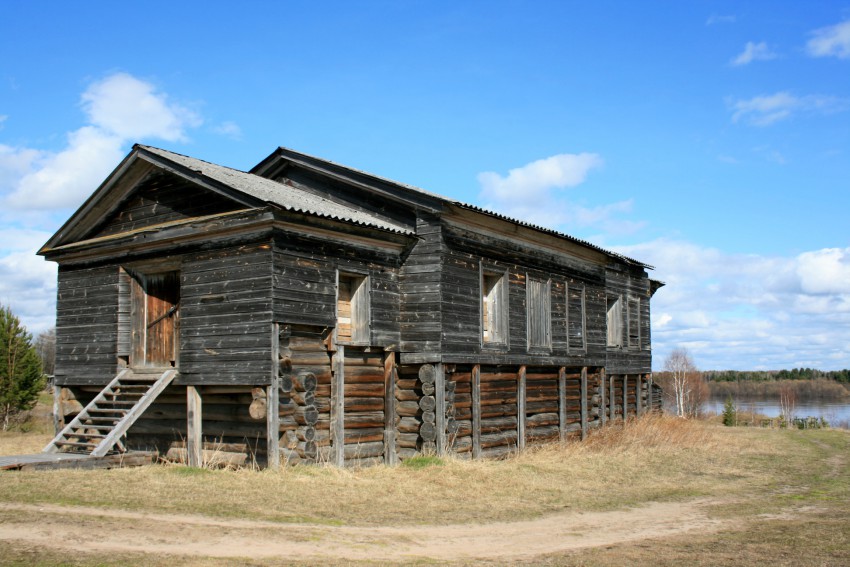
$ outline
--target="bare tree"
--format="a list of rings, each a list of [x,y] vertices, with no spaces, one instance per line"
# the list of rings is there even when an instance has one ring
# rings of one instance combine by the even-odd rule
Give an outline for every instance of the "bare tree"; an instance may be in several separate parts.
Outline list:
[[[664,386],[667,391],[671,389],[677,416],[685,418],[699,416],[702,412],[702,408],[708,397],[709,393],[707,385],[701,374],[697,369],[686,348],[675,348],[665,360],[664,368],[665,372],[665,382]]]
[[[51,377],[54,373],[56,346],[56,333],[55,326],[39,334],[35,341],[34,346],[42,364],[43,372]]]
[[[795,389],[791,384],[786,382],[781,384],[779,388],[780,398],[780,404],[781,418],[789,428],[793,422],[796,406],[796,393]]]

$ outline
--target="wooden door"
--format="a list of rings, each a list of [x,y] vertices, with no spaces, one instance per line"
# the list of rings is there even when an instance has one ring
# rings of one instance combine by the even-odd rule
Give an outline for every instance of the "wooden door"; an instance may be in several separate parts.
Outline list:
[[[133,366],[162,367],[177,367],[179,340],[179,304],[180,296],[179,275],[176,271],[157,274],[150,274],[134,277],[133,282],[133,304],[132,313],[133,325],[132,342]]]

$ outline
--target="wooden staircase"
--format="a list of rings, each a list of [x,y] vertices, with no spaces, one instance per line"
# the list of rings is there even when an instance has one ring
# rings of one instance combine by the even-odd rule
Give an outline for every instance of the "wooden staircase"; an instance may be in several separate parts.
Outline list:
[[[47,453],[70,452],[75,453],[86,453],[96,457],[102,457],[117,447],[122,453],[125,449],[121,440],[133,424],[174,379],[178,372],[174,369],[148,371],[144,370],[124,369],[42,450]]]

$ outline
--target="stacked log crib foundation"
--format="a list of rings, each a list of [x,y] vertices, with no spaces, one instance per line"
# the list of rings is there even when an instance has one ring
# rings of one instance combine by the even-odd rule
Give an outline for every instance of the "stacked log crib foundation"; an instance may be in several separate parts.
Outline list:
[[[172,384],[127,433],[126,449],[155,450],[168,459],[197,466],[270,466],[323,463],[359,467],[381,463],[394,464],[417,455],[452,455],[461,459],[506,457],[534,444],[584,439],[589,431],[611,421],[660,410],[660,391],[648,374],[609,375],[600,367],[496,366],[461,364],[399,364],[399,353],[361,346],[333,345],[332,335],[324,328],[276,324],[278,373],[269,385],[197,386]],[[98,387],[63,388],[58,398],[58,414],[69,418],[97,393]]]

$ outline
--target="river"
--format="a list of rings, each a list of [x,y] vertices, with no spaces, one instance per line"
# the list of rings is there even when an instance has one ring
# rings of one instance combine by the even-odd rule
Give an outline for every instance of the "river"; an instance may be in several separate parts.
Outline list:
[[[837,427],[850,428],[850,402],[844,401],[797,401],[793,416],[799,418],[812,417],[823,418],[832,426]],[[752,411],[770,417],[778,417],[781,412],[778,400],[757,400],[755,401],[736,401],[737,409],[748,412]],[[725,399],[710,399],[704,406],[705,411],[720,414],[724,411]]]

